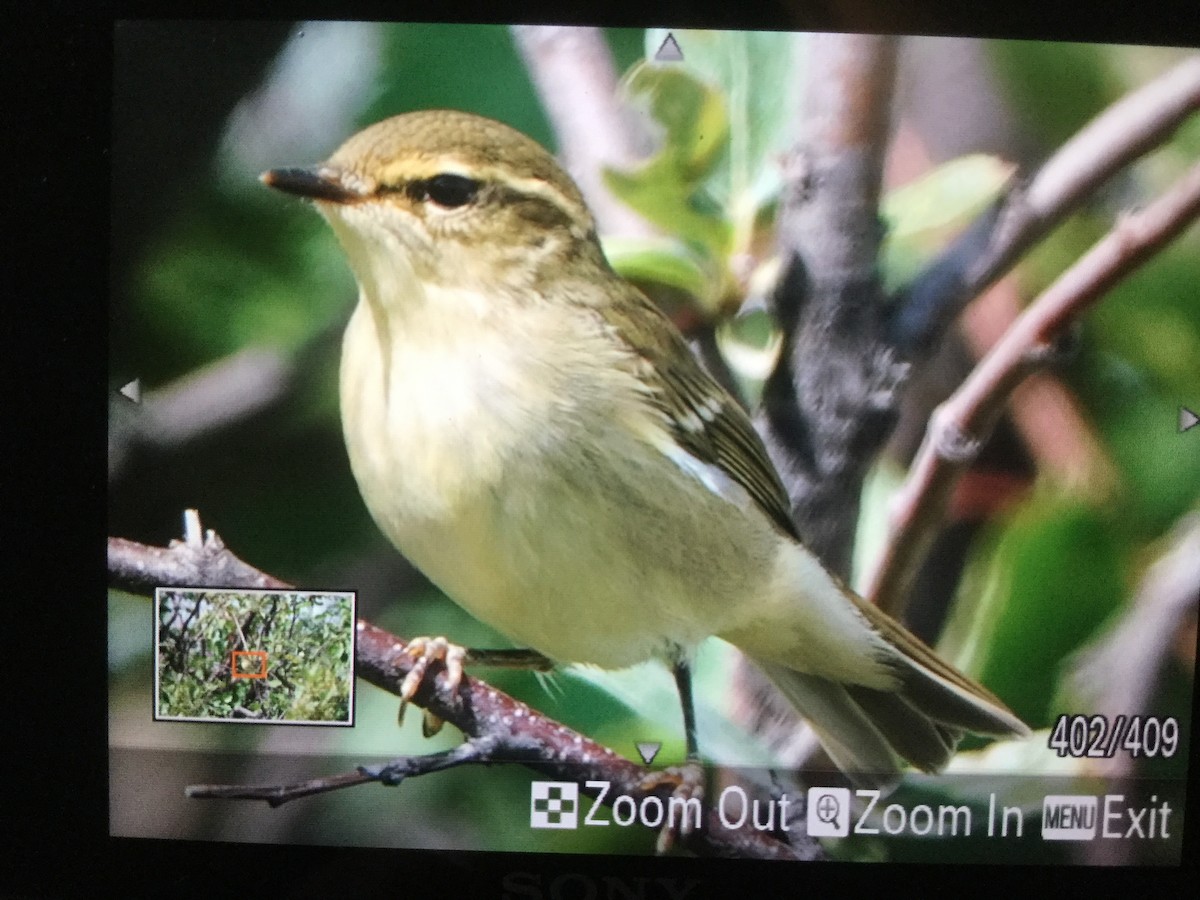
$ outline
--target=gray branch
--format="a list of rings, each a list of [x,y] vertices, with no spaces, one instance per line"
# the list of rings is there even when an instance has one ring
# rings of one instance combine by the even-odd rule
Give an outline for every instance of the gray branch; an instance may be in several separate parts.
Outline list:
[[[814,36],[809,68],[816,75],[809,80],[798,130],[800,138],[787,163],[778,237],[787,272],[775,297],[776,314],[785,340],[779,363],[764,389],[762,412],[757,423],[791,496],[793,516],[807,545],[835,572],[848,576],[863,477],[897,416],[894,393],[902,372],[887,342],[882,321],[883,296],[876,272],[882,228],[878,215],[881,175],[889,128],[896,67],[896,42],[893,38],[852,35]]]
[[[908,479],[893,501],[894,507],[887,546],[869,580],[866,596],[894,615],[901,613],[912,581],[942,520],[951,490],[988,437],[1011,391],[1052,352],[1053,345],[1082,312],[1175,239],[1200,215],[1200,165],[1196,165],[1145,209],[1121,218],[1112,230],[1034,301],[1002,337],[950,399],[938,408],[931,420],[925,440],[911,468]]]

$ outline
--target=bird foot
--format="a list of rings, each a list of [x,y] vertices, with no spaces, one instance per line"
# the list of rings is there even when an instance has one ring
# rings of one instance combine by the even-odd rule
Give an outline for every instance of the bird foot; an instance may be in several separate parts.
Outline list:
[[[467,648],[450,642],[444,637],[421,637],[411,638],[404,650],[414,661],[412,667],[403,680],[400,691],[401,703],[397,719],[402,721],[408,703],[416,695],[432,663],[439,662],[444,664],[446,672],[444,687],[452,693],[456,692],[463,678],[463,664],[468,652]],[[429,711],[425,711],[422,726],[423,735],[430,737],[439,731],[444,723],[442,719]]]
[[[646,791],[652,791],[664,785],[672,786],[672,791],[667,805],[669,810],[678,810],[682,813],[677,817],[672,814],[667,816],[656,843],[656,851],[659,856],[669,852],[679,839],[685,838],[702,826],[703,812],[701,804],[704,794],[705,772],[703,767],[698,761],[688,761],[683,766],[671,767],[650,773],[640,782],[639,789]]]

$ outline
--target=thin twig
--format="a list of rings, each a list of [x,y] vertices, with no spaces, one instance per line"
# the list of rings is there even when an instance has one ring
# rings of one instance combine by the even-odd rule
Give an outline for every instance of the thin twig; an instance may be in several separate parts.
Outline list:
[[[185,796],[192,799],[261,800],[274,808],[294,800],[371,782],[377,779],[361,770],[287,784],[255,785],[205,784],[190,785],[185,788]]]
[[[1128,215],[1029,306],[950,399],[936,410],[907,480],[894,498],[887,547],[868,579],[865,595],[893,615],[900,614],[921,561],[942,519],[951,490],[988,435],[1013,387],[1044,359],[1058,337],[1089,306],[1173,240],[1200,214],[1200,167],[1195,166],[1145,210]]]
[[[918,275],[908,296],[915,308],[903,306],[896,310],[899,323],[894,334],[898,343],[912,350],[934,344],[946,326],[972,300],[1013,267],[1021,257],[1116,173],[1169,139],[1182,123],[1200,108],[1200,56],[1189,58],[1158,78],[1119,99],[1060,147],[1024,186],[1016,183],[996,209],[989,210],[978,224],[987,231],[982,235],[973,227],[926,270],[935,284],[933,298]],[[946,277],[944,259],[953,259],[959,248],[970,245],[969,259],[953,279]],[[983,236],[982,248],[975,247]]]

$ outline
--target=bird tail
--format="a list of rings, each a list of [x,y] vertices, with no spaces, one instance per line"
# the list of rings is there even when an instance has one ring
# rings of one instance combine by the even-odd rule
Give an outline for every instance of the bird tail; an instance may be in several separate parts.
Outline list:
[[[1027,736],[1030,730],[992,694],[945,663],[906,631],[905,636],[919,646],[921,659],[905,653],[898,654],[900,666],[895,690],[874,689],[797,671],[762,659],[754,660],[814,730],[834,764],[856,784],[864,786],[882,786],[896,781],[905,761],[923,771],[938,772],[948,764],[965,732],[999,736]],[[903,648],[913,653],[914,646]]]

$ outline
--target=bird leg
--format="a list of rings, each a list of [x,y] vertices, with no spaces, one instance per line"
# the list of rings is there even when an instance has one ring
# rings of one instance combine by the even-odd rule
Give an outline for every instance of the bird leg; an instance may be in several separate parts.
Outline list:
[[[446,669],[446,688],[453,694],[461,683],[465,665],[478,664],[497,667],[520,668],[547,671],[555,666],[552,660],[530,649],[487,649],[469,648],[452,643],[442,636],[434,637],[421,636],[412,638],[406,645],[405,652],[413,658],[414,664],[402,682],[400,692],[401,702],[398,712],[398,721],[402,721],[408,702],[414,697],[423,681],[431,663],[442,662]],[[442,719],[425,709],[422,722],[422,734],[427,738],[439,733],[444,723]]]
[[[673,665],[673,673],[681,703],[685,731],[686,753],[684,766],[667,768],[647,775],[638,786],[642,789],[649,791],[666,784],[672,786],[672,797],[685,802],[693,798],[700,800],[704,795],[705,773],[699,757],[690,667],[685,659],[676,659]],[[678,826],[664,825],[656,843],[656,852],[661,855],[669,851],[679,837],[686,837],[693,829],[687,817],[683,816]]]

